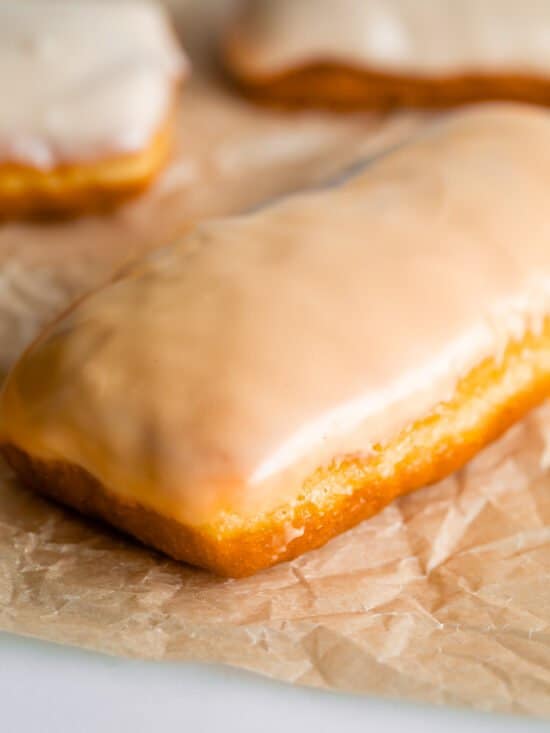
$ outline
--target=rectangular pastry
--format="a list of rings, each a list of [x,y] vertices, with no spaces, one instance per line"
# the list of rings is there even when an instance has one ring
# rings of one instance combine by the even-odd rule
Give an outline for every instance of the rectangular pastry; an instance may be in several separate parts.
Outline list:
[[[550,103],[550,42],[547,29],[550,24],[550,4],[542,0],[303,0],[244,0],[224,38],[223,51],[228,71],[243,90],[257,99],[285,105],[307,105],[350,108],[382,108],[394,106],[447,106],[466,102],[498,99]]]
[[[252,214],[203,223],[177,243],[139,262],[116,281],[87,296],[46,329],[13,368],[0,397],[0,440],[4,454],[23,481],[42,493],[114,525],[172,556],[228,576],[243,576],[312,549],[383,508],[395,498],[450,474],[544,398],[550,386],[550,220],[547,212],[550,187],[550,116],[528,107],[498,105],[472,109],[438,123],[414,141],[390,153],[338,187],[294,196]]]
[[[112,3],[99,0],[4,0],[0,4],[0,84],[4,101],[0,109],[0,218],[58,214],[69,215],[110,207],[147,187],[165,163],[172,141],[172,125],[179,83],[187,69],[187,63],[161,7],[144,0]]]

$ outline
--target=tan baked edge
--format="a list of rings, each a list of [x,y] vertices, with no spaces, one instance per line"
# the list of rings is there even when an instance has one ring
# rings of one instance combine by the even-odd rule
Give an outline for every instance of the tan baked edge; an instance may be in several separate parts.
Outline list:
[[[374,445],[367,454],[344,458],[318,470],[308,478],[295,502],[268,514],[247,520],[230,516],[218,517],[212,524],[199,527],[187,526],[138,504],[125,501],[78,466],[62,463],[44,462],[12,444],[4,444],[0,450],[24,483],[41,493],[73,507],[84,514],[100,518],[176,559],[211,570],[223,576],[242,577],[319,547],[336,535],[378,512],[395,498],[443,478],[461,467],[482,448],[500,435],[531,409],[543,401],[550,390],[550,318],[540,335],[527,334],[523,340],[509,344],[501,360],[487,359],[460,381],[452,399],[439,405],[432,413],[404,430],[387,445]]]
[[[480,74],[473,72],[468,74],[433,77],[394,75],[332,62],[312,61],[301,66],[269,75],[255,76],[245,72],[232,62],[230,54],[224,54],[224,65],[228,76],[240,91],[257,102],[284,107],[314,107],[345,111],[362,110],[386,110],[398,107],[425,108],[445,108],[465,103],[502,100],[550,105],[550,78],[524,74]]]
[[[169,114],[144,148],[138,152],[116,156],[102,160],[64,165],[45,171],[28,166],[9,163],[0,165],[0,220],[19,218],[41,218],[80,215],[86,213],[106,211],[147,189],[168,161],[175,137],[175,103]]]

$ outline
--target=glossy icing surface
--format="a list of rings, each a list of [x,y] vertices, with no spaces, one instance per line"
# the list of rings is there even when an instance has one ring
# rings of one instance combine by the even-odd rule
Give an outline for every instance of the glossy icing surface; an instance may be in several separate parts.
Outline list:
[[[248,0],[237,17],[227,42],[230,62],[245,75],[267,76],[311,62],[341,62],[379,72],[434,77],[475,73],[525,74],[547,76],[550,72],[550,5],[545,0],[421,0],[270,0]]]
[[[383,442],[451,396],[458,379],[488,356],[498,357],[509,340],[538,329],[550,309],[550,220],[546,213],[550,183],[550,116],[530,108],[498,105],[464,112],[434,126],[422,137],[383,158],[338,188],[296,196],[254,214],[204,223],[179,242],[138,263],[123,279],[89,296],[44,333],[13,370],[1,397],[0,437],[43,459],[68,461],[85,468],[116,493],[191,524],[207,523],[218,510],[247,516],[273,508],[297,496],[306,477],[318,467],[348,455],[366,454],[373,444]]]
[[[173,100],[175,82],[186,70],[186,62],[162,10],[155,5],[141,0],[114,3],[95,0],[4,0],[0,5],[0,81],[4,102],[0,109],[0,163],[18,163],[42,169],[138,151],[147,145],[168,116]]]

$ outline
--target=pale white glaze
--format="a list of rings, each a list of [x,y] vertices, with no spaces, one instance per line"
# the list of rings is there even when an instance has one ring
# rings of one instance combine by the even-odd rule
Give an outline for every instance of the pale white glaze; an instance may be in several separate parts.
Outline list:
[[[243,7],[228,35],[227,47],[230,63],[243,74],[253,76],[268,76],[312,62],[341,62],[372,71],[437,78],[474,72],[480,74],[526,74],[547,77],[550,73],[550,4],[545,0],[248,0]]]
[[[0,4],[0,87],[3,101],[0,107],[0,163],[15,162],[46,170],[60,164],[100,159],[119,154],[136,152],[146,146],[168,117],[173,100],[175,84],[187,68],[185,58],[160,7],[142,0],[115,3],[96,0],[3,0]]]
[[[138,263],[124,279],[92,294],[45,333],[18,363],[8,380],[0,404],[0,440],[11,441],[32,455],[81,465],[118,494],[195,525],[209,520],[220,510],[246,517],[295,499],[305,478],[316,468],[348,455],[367,454],[372,445],[389,439],[453,394],[458,379],[488,356],[498,357],[510,340],[539,329],[550,310],[550,116],[527,107],[498,106],[467,111],[433,127],[425,136],[386,156],[337,189],[299,195],[251,215],[203,223],[181,241]]]

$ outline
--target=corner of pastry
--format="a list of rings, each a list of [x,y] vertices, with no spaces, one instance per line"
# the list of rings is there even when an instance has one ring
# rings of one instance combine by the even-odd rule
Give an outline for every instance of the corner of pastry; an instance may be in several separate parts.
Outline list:
[[[68,3],[61,0],[6,1],[0,4],[0,84],[9,103],[4,104],[0,113],[0,219],[69,216],[110,209],[147,188],[166,164],[173,143],[176,106],[181,84],[187,73],[187,61],[160,6],[143,0],[121,3],[108,3],[80,0]]]
[[[550,384],[550,222],[546,214],[550,175],[550,117],[529,107],[491,106],[460,113],[377,161],[338,187],[297,195],[249,215],[211,221],[127,271],[123,277],[86,297],[46,329],[15,365],[0,395],[0,442],[5,456],[24,484],[87,515],[97,517],[174,558],[232,577],[247,575],[317,547],[380,510],[395,498],[449,475],[547,396]]]

